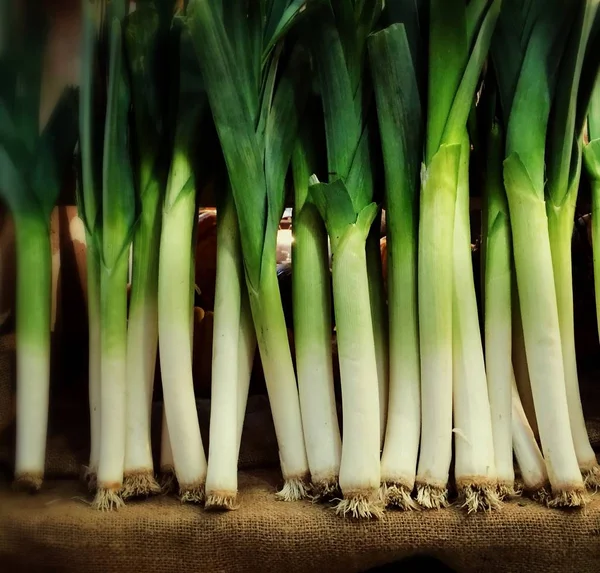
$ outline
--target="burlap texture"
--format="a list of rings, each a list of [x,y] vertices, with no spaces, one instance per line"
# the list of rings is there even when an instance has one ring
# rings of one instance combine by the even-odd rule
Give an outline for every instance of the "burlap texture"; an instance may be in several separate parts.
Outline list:
[[[9,490],[14,434],[14,336],[0,337],[0,467],[8,470],[0,486],[0,571],[121,572],[143,571],[264,572],[357,572],[419,554],[434,556],[458,572],[600,572],[600,494],[583,513],[548,509],[525,499],[507,503],[502,510],[492,514],[469,516],[459,509],[412,513],[388,512],[382,521],[367,523],[341,519],[330,508],[308,502],[287,503],[275,501],[274,493],[281,482],[275,438],[266,396],[251,396],[242,443],[239,510],[224,514],[206,513],[197,506],[183,505],[171,496],[130,503],[117,513],[100,513],[89,508],[90,497],[76,477],[87,459],[89,443],[84,384],[69,384],[73,394],[53,390],[48,448],[47,475],[71,479],[47,480],[40,494],[28,495]],[[598,384],[584,385],[583,399],[588,415],[590,434],[596,446],[600,440],[600,420],[589,405],[600,404]],[[197,404],[205,438],[208,424],[209,402],[202,400]],[[158,433],[161,404],[155,404],[155,445],[159,444]]]

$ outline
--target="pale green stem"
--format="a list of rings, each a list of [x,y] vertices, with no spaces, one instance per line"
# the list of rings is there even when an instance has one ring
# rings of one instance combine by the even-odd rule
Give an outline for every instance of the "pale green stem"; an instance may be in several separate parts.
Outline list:
[[[572,265],[571,246],[575,211],[576,193],[569,193],[566,203],[561,207],[556,207],[548,201],[547,208],[549,233],[554,275],[562,351],[565,374],[565,381],[571,428],[577,458],[581,472],[587,472],[598,466],[595,453],[591,446],[586,428],[579,389],[575,343],[573,303]]]
[[[332,269],[334,304],[342,390],[343,426],[342,452],[339,481],[345,499],[375,499],[380,485],[380,451],[378,383],[371,308],[369,302],[369,286],[365,245],[365,232],[357,226],[352,226],[345,233],[342,240],[335,248]]]
[[[150,429],[150,420],[158,343],[158,262],[161,228],[161,195],[157,192],[146,192],[142,202],[142,212],[133,243],[133,267],[129,313],[127,381],[127,432],[125,466],[125,472],[153,472]]]
[[[101,396],[101,338],[101,330],[100,260],[94,236],[88,233],[86,239],[87,292],[88,330],[88,355],[89,398],[90,418],[90,434],[91,442],[89,468],[91,474],[97,474],[100,454],[101,420],[100,410]]]
[[[191,267],[193,227],[196,223],[195,193],[183,191],[163,214],[163,225],[161,238],[159,268],[159,344],[164,401],[176,475],[182,492],[193,491],[203,488],[206,475],[206,459],[200,432],[193,385],[190,302],[190,290],[193,289]]]
[[[101,367],[100,415],[101,423],[100,456],[98,471],[98,488],[117,492],[122,486],[126,436],[126,397],[127,375],[127,306],[128,248],[116,260],[113,267],[109,268],[102,262],[101,267]]]
[[[279,449],[279,453],[283,477],[287,481],[308,479],[309,471],[303,433],[298,392],[278,283],[275,264],[266,266],[263,262],[260,286],[260,292],[249,292],[250,302],[257,338]]]
[[[50,373],[50,323],[51,301],[51,253],[49,223],[37,214],[15,214],[17,281],[16,313],[17,369],[16,455],[15,478],[29,487],[39,488],[43,479],[46,448]]]
[[[294,240],[292,258],[294,337],[299,393],[307,455],[313,483],[317,485],[337,482],[341,457],[341,440],[336,407],[334,388],[332,347],[331,290],[327,235],[324,225],[316,207],[311,203],[305,203],[301,209],[296,209],[293,222]]]
[[[382,449],[386,431],[387,419],[389,384],[388,313],[383,275],[379,231],[381,219],[379,215],[371,228],[366,244],[367,269],[369,284],[369,297],[371,309],[377,369],[380,419],[380,450]]]

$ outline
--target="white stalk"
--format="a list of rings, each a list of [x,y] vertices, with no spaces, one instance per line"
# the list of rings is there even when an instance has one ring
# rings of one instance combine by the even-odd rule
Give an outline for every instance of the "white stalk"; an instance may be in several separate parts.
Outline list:
[[[368,278],[369,282],[369,297],[371,308],[377,371],[378,384],[380,432],[380,450],[382,450],[386,433],[389,393],[388,311],[383,278],[380,241],[380,231],[381,219],[379,215],[373,225],[366,243]]]
[[[139,223],[134,238],[132,253],[132,278],[129,310],[127,372],[127,435],[126,439],[124,497],[139,496],[159,493],[160,489],[155,479],[151,445],[151,412],[158,343],[158,256],[160,244],[161,220],[161,202],[160,184],[158,180],[152,180],[146,184],[145,190],[141,197],[142,211]]]
[[[585,423],[579,388],[575,342],[574,324],[571,243],[575,213],[576,193],[570,192],[564,205],[555,207],[549,198],[547,207],[549,232],[552,255],[562,350],[565,372],[565,382],[571,429],[573,436],[575,451],[581,472],[590,485],[600,485],[600,470],[595,453],[591,446]]]
[[[542,446],[552,489],[554,505],[578,506],[586,503],[585,490],[574,447],[570,425],[556,294],[545,201],[535,193],[530,178],[518,156],[513,154],[504,163],[504,178],[509,202],[517,281],[529,373]]]
[[[169,434],[165,408],[163,403],[162,411],[161,428],[160,466],[161,482],[161,488],[163,492],[168,492],[175,488],[175,472],[174,463]]]
[[[238,388],[237,392],[238,402],[237,410],[238,430],[238,439],[237,446],[238,456],[240,449],[250,384],[257,344],[257,341],[247,292],[245,283],[243,281],[242,285],[240,317],[240,327],[238,347]]]
[[[290,501],[306,497],[309,471],[304,439],[297,386],[280,294],[275,265],[265,269],[266,265],[263,261],[263,269],[260,280],[259,293],[249,293],[253,319],[277,438],[282,473],[285,481],[283,489],[277,494],[279,499]]]
[[[190,291],[193,287],[190,268],[191,248],[195,215],[195,193],[185,189],[164,211],[160,250],[159,271],[159,345],[164,402],[176,474],[182,500],[203,502],[206,471],[206,460],[198,420],[192,376],[192,355],[190,339]],[[173,180],[169,185],[177,185],[179,177],[184,177],[184,171],[188,170],[184,182],[189,176],[187,161],[176,155],[172,169]],[[183,189],[183,184],[177,188]]]
[[[120,495],[122,489],[126,435],[127,340],[127,284],[128,262],[126,254],[122,254],[115,262],[113,268],[108,268],[105,264],[101,263],[101,296],[100,391],[100,456],[97,477],[97,491],[94,506],[101,510],[117,508],[123,504]]]
[[[86,472],[86,476],[90,489],[95,489],[100,454],[101,419],[100,415],[101,385],[100,371],[101,361],[100,317],[101,313],[100,284],[100,270],[99,257],[93,237],[86,237],[87,251],[86,259],[87,271],[87,299],[88,321],[88,359],[90,430],[90,436],[91,444],[89,465]]]
[[[388,291],[390,380],[385,441],[381,461],[381,477],[388,503],[407,509],[414,508],[414,502],[410,496],[414,488],[419,447],[421,416],[420,373],[417,292],[417,260],[416,227],[413,213],[409,208],[397,215],[398,219],[388,217],[388,231],[387,254],[388,260],[387,281]],[[398,228],[393,224],[397,221],[401,222]]]
[[[421,204],[419,225],[418,292],[421,373],[421,442],[416,483],[417,487],[417,500],[424,508],[439,508],[447,505],[449,472],[452,454],[453,336],[452,318],[453,302],[453,247],[455,204],[460,154],[460,145],[444,146],[434,155],[428,168],[422,170]]]
[[[125,497],[158,493],[160,489],[154,478],[154,471],[151,446],[151,411],[158,339],[158,323],[157,300],[148,297],[139,305],[130,307],[128,333],[127,382],[127,430],[125,460],[125,478],[126,488],[124,492]]]
[[[473,273],[470,234],[469,201],[469,141],[467,136],[462,148],[454,227],[453,307],[452,311],[453,331],[453,403],[455,446],[455,480],[458,491],[468,512],[497,508],[500,504],[497,489],[497,478],[495,466],[491,416]]]
[[[379,498],[380,475],[380,439],[378,381],[370,302],[365,244],[367,231],[358,223],[347,228],[334,251],[332,270],[334,301],[338,351],[342,387],[343,437],[339,482],[344,498],[336,507],[337,513],[349,513],[356,517],[380,517],[382,513],[382,504]]]
[[[29,215],[15,214],[17,281],[16,335],[17,339],[16,359],[17,379],[15,485],[30,490],[38,490],[41,486],[44,473],[49,401],[50,365],[51,255],[49,223],[37,213]]]
[[[317,209],[313,204],[307,202],[295,211],[293,224],[294,238],[292,258],[295,348],[299,393],[303,426],[311,478],[318,495],[327,495],[337,490],[342,447],[335,399],[333,374],[330,273],[326,231]]]
[[[485,247],[484,272],[485,359],[493,437],[493,446],[499,491],[502,496],[514,494],[513,434],[511,417],[513,372],[512,363],[512,279],[513,275],[512,254],[508,208],[502,177],[502,165],[503,139],[498,125],[494,125],[490,133],[485,190],[485,208],[483,213],[485,230],[484,243]]]
[[[535,410],[527,360],[519,300],[516,279],[513,275],[512,300],[512,364],[517,387],[523,408],[535,437],[539,442],[539,432]]]
[[[524,485],[526,491],[534,495],[543,498],[547,495],[546,488],[548,484],[548,476],[544,459],[532,430],[520,399],[514,376],[511,383],[512,405],[512,436],[514,452],[521,474]]]
[[[217,258],[213,332],[211,409],[208,466],[206,481],[206,507],[234,509],[236,505],[238,483],[237,478],[237,469],[239,434],[239,401],[238,392],[243,390],[240,386],[238,349],[240,345],[240,331],[241,295],[243,276],[242,261],[237,218],[233,201],[228,197],[218,213],[217,236]]]

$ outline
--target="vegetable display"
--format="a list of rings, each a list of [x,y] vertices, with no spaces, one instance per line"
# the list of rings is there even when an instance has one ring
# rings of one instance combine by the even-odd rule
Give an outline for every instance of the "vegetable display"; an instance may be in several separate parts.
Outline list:
[[[75,198],[86,239],[90,452],[85,477],[97,510],[119,509],[126,500],[176,491],[180,499],[213,510],[235,510],[244,500],[238,489],[238,465],[249,394],[264,380],[276,435],[282,479],[275,496],[283,502],[310,499],[351,518],[381,518],[387,508],[440,510],[455,503],[467,513],[495,510],[522,494],[552,507],[583,508],[600,484],[600,468],[586,429],[578,369],[571,243],[577,207],[591,188],[596,310],[600,309],[600,0],[241,0],[229,3],[218,0],[82,0],[79,84],[65,89],[48,120],[40,125],[47,17],[35,2],[0,1],[0,219],[11,215],[16,233],[16,429],[15,484],[30,490],[42,487],[49,410],[52,302],[51,215],[68,180],[75,180]],[[212,312],[209,432],[200,427],[193,365],[195,312]],[[196,250],[199,209],[217,207],[213,307],[198,309],[207,299],[196,283]],[[278,274],[281,223],[291,206],[292,293],[288,307]],[[152,433],[152,407],[160,390],[160,432]]]

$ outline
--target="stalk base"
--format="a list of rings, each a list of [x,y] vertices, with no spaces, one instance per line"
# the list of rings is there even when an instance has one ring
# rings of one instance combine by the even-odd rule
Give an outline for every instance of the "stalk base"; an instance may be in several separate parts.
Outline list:
[[[589,490],[597,491],[600,487],[600,466],[596,465],[586,468],[582,468],[582,472],[584,480],[585,485]]]
[[[329,501],[341,495],[341,491],[339,485],[338,476],[328,478],[313,480],[313,490],[312,499],[318,502],[325,501]]]
[[[417,494],[416,501],[422,508],[429,509],[439,509],[447,507],[450,505],[448,498],[448,491],[447,487],[443,487],[426,484],[419,484],[417,487]]]
[[[160,487],[163,494],[171,493],[177,490],[177,482],[175,472],[173,467],[169,466],[165,466],[161,468],[160,475]]]
[[[552,495],[548,497],[547,505],[551,508],[573,508],[585,506],[590,500],[588,493],[583,489],[574,488],[574,489],[552,491]]]
[[[96,490],[96,495],[92,504],[92,508],[102,511],[109,511],[121,509],[125,505],[120,495],[120,486],[110,487],[105,487],[101,486]]]
[[[205,508],[207,510],[212,510],[216,511],[223,510],[227,510],[231,511],[239,508],[237,501],[237,492],[224,490],[220,491],[216,490],[206,495]]]
[[[126,499],[134,497],[144,497],[152,495],[156,495],[161,492],[161,488],[155,478],[151,470],[138,470],[125,472],[122,492],[121,494],[123,499]]]
[[[351,517],[355,519],[379,519],[383,518],[384,512],[384,504],[377,494],[367,493],[356,493],[348,495],[345,499],[339,501],[335,508],[336,514],[343,517]]]
[[[280,501],[297,501],[309,497],[311,487],[306,477],[301,477],[297,478],[287,478],[282,489],[276,493],[276,499]]]
[[[540,487],[537,489],[529,489],[525,491],[533,500],[538,502],[544,505],[549,505],[551,498],[550,491],[550,487],[548,483],[544,486]]]
[[[382,482],[380,489],[380,495],[385,505],[404,510],[412,511],[413,510],[420,510],[420,507],[411,495],[413,489],[399,482]]]
[[[40,490],[43,482],[43,474],[40,472],[23,472],[15,475],[15,478],[13,484],[13,488],[17,491],[24,491],[32,493]]]
[[[461,508],[466,509],[468,514],[475,513],[479,511],[490,511],[498,509],[503,505],[498,490],[498,484],[491,480],[483,479],[473,483],[458,482],[457,487],[460,501],[462,501]]]
[[[179,484],[179,498],[182,503],[203,503],[205,498],[205,489],[204,482],[198,482],[190,484]]]
[[[512,497],[518,495],[517,491],[515,487],[514,481],[506,481],[504,482],[498,482],[497,487],[497,492],[500,499],[501,500]]]

